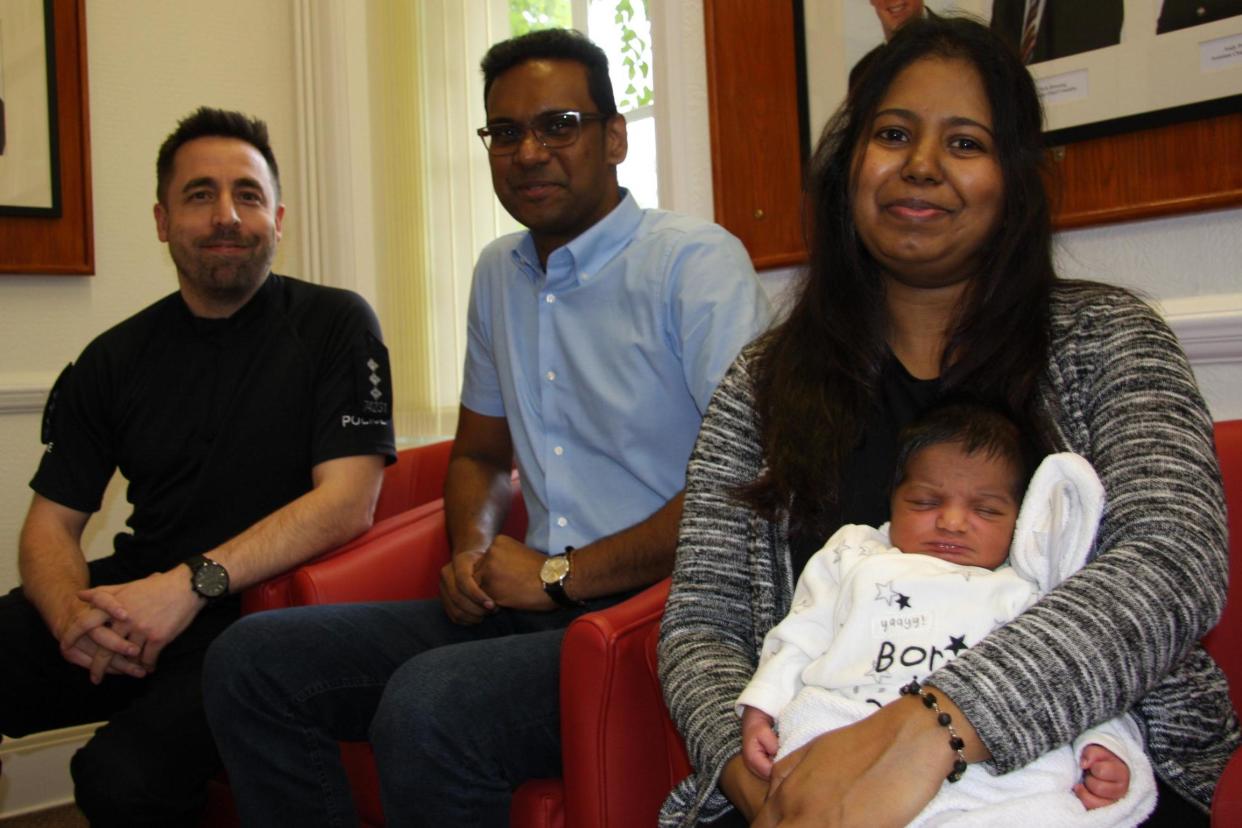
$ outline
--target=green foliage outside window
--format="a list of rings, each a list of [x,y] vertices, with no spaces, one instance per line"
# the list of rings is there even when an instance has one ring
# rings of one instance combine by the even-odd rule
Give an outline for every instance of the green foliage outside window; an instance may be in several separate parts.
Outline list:
[[[551,28],[572,28],[572,12],[569,0],[509,0],[509,14],[512,36],[518,36],[533,31]]]
[[[652,104],[653,98],[651,71],[651,44],[648,38],[643,40],[631,26],[635,17],[635,3],[639,8],[639,20],[648,20],[646,0],[617,0],[614,20],[621,32],[622,65],[626,68],[628,83],[617,106],[622,110],[628,110]]]
[[[645,24],[648,19],[647,0],[592,0],[592,3],[607,2],[614,3],[614,21],[620,34],[621,66],[625,73],[626,85],[617,103],[622,112],[652,104],[654,99],[651,72],[652,53],[650,40],[639,35],[635,28],[635,22]],[[533,31],[555,27],[573,28],[572,9],[570,0],[509,0],[509,13],[512,36],[518,36]],[[642,25],[643,30],[648,30],[650,26]]]

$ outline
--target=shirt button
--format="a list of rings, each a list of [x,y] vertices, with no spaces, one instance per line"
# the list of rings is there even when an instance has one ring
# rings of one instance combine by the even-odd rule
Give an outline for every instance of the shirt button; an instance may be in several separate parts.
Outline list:
[[[557,525],[562,528],[567,526],[568,522],[565,517],[561,517],[557,519]]]
[[[559,456],[563,455],[564,451],[563,446],[556,446],[553,450],[555,455]]]
[[[580,278],[583,282],[587,280],[591,277],[589,273],[585,272],[581,272],[583,273],[580,273]]]
[[[545,375],[548,381],[555,381],[557,374],[553,371],[549,370]]]
[[[552,304],[556,302],[556,297],[552,294],[548,294],[545,298],[545,303]]]

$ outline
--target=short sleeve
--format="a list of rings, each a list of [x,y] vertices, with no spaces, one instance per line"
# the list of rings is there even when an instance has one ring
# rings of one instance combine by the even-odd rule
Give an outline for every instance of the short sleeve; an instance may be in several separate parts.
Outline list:
[[[494,271],[494,256],[485,251],[475,271],[470,294],[467,324],[467,345],[460,402],[463,406],[479,414],[494,417],[504,417],[505,412],[499,375],[494,356],[492,330],[493,299],[488,274]]]
[[[115,381],[97,352],[97,345],[93,342],[75,364],[67,365],[53,385],[44,409],[40,438],[46,447],[30,487],[36,492],[51,501],[78,511],[89,513],[99,510],[104,491],[116,468],[115,440],[111,424]]]
[[[338,296],[346,297],[334,317],[327,322],[329,328],[314,381],[315,425],[311,459],[314,464],[342,457],[375,454],[383,455],[390,464],[396,457],[393,423],[393,388],[388,350],[382,340],[379,323],[369,305],[355,294],[339,291]]]
[[[700,412],[705,412],[715,388],[741,349],[768,327],[771,317],[769,302],[757,278],[746,250],[736,238],[714,225],[708,225],[690,235],[676,251],[672,267],[674,293],[670,307],[674,317],[675,334],[680,346],[686,381]]]

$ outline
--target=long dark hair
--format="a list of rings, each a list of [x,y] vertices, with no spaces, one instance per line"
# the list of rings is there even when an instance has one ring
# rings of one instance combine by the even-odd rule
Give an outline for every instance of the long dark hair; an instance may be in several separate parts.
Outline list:
[[[869,130],[875,112],[897,74],[926,56],[965,60],[977,70],[991,108],[995,146],[1004,186],[1002,215],[957,309],[940,366],[943,392],[968,395],[1002,409],[1024,428],[1034,428],[1036,391],[1048,351],[1048,303],[1055,276],[1051,255],[1050,209],[1043,184],[1045,156],[1041,139],[1042,111],[1032,78],[1009,46],[972,18],[928,16],[908,23],[879,51],[823,131],[811,161],[807,193],[810,204],[810,261],[788,318],[760,340],[754,371],[756,398],[767,464],[762,476],[738,493],[746,503],[771,518],[788,506],[794,531],[832,529],[819,525],[838,498],[840,467],[860,439],[888,353],[885,290],[879,267],[857,237],[851,208],[856,152]]]

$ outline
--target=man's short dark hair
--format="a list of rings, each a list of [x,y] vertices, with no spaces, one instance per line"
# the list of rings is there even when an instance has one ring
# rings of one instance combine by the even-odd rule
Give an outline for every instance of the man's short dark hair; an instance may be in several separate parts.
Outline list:
[[[1015,500],[1020,503],[1033,470],[1034,460],[1029,441],[1024,438],[1014,421],[993,407],[970,401],[954,401],[934,406],[904,428],[900,434],[893,490],[899,487],[905,478],[910,460],[920,451],[936,445],[956,444],[968,457],[982,452],[985,456],[1006,461],[1015,472],[1013,493]]]
[[[481,66],[484,77],[484,103],[486,108],[488,94],[495,79],[508,70],[529,60],[544,59],[572,60],[583,65],[587,72],[588,91],[599,113],[609,116],[615,115],[617,111],[608,69],[608,60],[603,50],[578,31],[556,28],[534,31],[493,45],[484,56]]]
[[[167,191],[172,175],[174,156],[179,148],[190,141],[205,137],[222,137],[238,139],[250,144],[263,156],[269,168],[274,185],[276,197],[279,202],[281,189],[277,162],[270,144],[267,126],[264,121],[238,112],[219,109],[203,106],[179,121],[177,127],[162,143],[157,156],[157,198],[161,204],[166,204]]]

